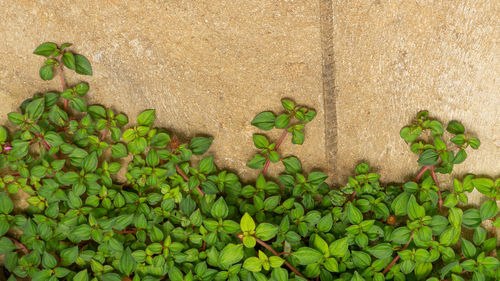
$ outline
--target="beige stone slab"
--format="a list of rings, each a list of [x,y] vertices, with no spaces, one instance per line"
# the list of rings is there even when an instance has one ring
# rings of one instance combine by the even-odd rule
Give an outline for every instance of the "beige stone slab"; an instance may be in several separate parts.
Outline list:
[[[92,102],[110,106],[126,113],[132,119],[142,110],[152,108],[157,110],[158,125],[168,128],[184,137],[206,134],[215,138],[211,152],[220,167],[230,167],[247,179],[256,174],[244,166],[254,151],[251,135],[259,130],[249,125],[252,118],[262,110],[280,110],[280,98],[287,97],[315,108],[319,116],[307,129],[306,144],[301,147],[289,143],[282,148],[286,155],[292,152],[301,158],[305,167],[324,167],[325,159],[319,9],[318,1],[207,1],[61,1],[38,1],[0,0],[3,17],[0,23],[0,98],[3,104],[0,110],[1,123],[6,124],[6,113],[16,110],[18,103],[36,93],[59,88],[58,82],[45,82],[38,78],[38,68],[43,62],[42,58],[31,54],[39,43],[47,41],[74,43],[74,49],[90,58],[95,73],[93,77],[69,75],[67,80],[72,84],[81,80],[88,81],[91,87],[89,95]],[[273,135],[277,140],[280,131]]]
[[[461,121],[472,135],[479,137],[482,143],[479,151],[470,151],[468,160],[456,168],[457,177],[469,172],[497,176],[500,169],[500,75],[499,20],[500,2],[492,0],[480,1],[333,1],[334,24],[335,86],[338,129],[338,146],[335,171],[337,181],[343,181],[360,159],[366,160],[382,174],[382,181],[399,181],[417,172],[416,159],[399,136],[399,129],[408,123],[419,110],[428,109],[432,115],[445,122],[455,119]]]

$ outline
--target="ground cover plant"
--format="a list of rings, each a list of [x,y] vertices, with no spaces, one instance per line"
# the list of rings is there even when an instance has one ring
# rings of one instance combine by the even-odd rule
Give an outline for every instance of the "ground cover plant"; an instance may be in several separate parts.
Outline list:
[[[453,180],[453,190],[443,190],[437,182],[436,173],[451,173],[454,166],[463,162],[471,150],[480,148],[479,140],[467,134],[462,124],[456,121],[449,122],[446,127],[423,111],[399,133],[418,157],[419,172],[412,181],[399,184],[384,185],[379,182],[380,175],[372,172],[366,163],[359,164],[345,186],[338,188],[326,184],[327,175],[321,172],[305,173],[298,159],[282,151],[282,146],[290,137],[293,144],[303,144],[305,126],[315,118],[315,111],[286,99],[282,100],[283,113],[261,112],[251,122],[264,131],[279,129],[284,131],[276,143],[261,133],[253,135],[253,143],[258,150],[247,166],[262,171],[254,183],[243,183],[236,174],[216,168],[212,156],[204,156],[213,139],[198,136],[184,144],[163,129],[154,127],[155,113],[154,109],[143,111],[130,126],[127,116],[100,105],[88,105],[84,98],[90,87],[84,83],[66,86],[62,69],[73,70],[80,74],[91,75],[92,69],[87,59],[68,50],[70,44],[43,43],[33,53],[47,58],[39,73],[42,79],[49,80],[59,75],[61,91],[35,95],[21,104],[20,110],[9,114],[10,128],[0,127],[1,164],[0,191],[0,254],[3,258],[2,274],[8,280],[138,281],[143,280],[324,280],[500,280],[496,227],[500,227],[496,200],[500,200],[500,180],[469,175]],[[477,189],[486,199],[479,207],[468,205],[467,194]],[[29,207],[23,210],[14,206],[13,199],[18,192],[27,194]],[[275,181],[265,174],[272,163],[283,166],[283,172]],[[126,179],[121,182],[116,174],[123,172]],[[488,223],[493,225],[493,232],[484,228]]]

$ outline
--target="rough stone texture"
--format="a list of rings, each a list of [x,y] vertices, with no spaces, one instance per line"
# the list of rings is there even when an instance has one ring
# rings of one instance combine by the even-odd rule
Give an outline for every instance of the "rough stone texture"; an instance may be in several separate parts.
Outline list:
[[[468,159],[457,167],[455,174],[459,176],[470,172],[498,177],[500,169],[500,100],[499,96],[500,80],[500,55],[498,26],[499,22],[500,1],[382,1],[333,1],[333,25],[335,72],[334,71],[338,143],[334,169],[330,172],[335,174],[335,181],[343,182],[358,161],[366,160],[382,174],[382,180],[386,182],[401,181],[407,176],[417,173],[416,159],[399,135],[400,128],[409,123],[418,111],[428,109],[431,115],[444,122],[455,119],[463,122],[469,133],[479,137],[482,143],[478,151],[470,151]]]
[[[106,105],[124,112],[133,120],[141,110],[152,108],[157,110],[157,125],[171,130],[186,139],[202,133],[215,137],[210,153],[214,155],[218,166],[234,169],[245,179],[254,178],[255,172],[245,166],[255,150],[252,141],[252,133],[260,131],[249,123],[258,112],[266,110],[281,110],[280,99],[286,97],[316,109],[319,117],[308,126],[305,146],[292,146],[289,136],[282,150],[285,155],[293,153],[302,159],[303,165],[310,168],[326,166],[323,112],[319,3],[306,1],[116,1],[36,1],[0,0],[4,17],[0,25],[0,52],[2,56],[0,63],[0,98],[3,102],[0,112],[1,124],[7,124],[6,113],[16,110],[20,102],[36,92],[59,89],[58,81],[45,82],[38,78],[38,69],[43,63],[43,58],[31,54],[38,44],[46,41],[74,43],[74,50],[87,56],[93,65],[94,77],[88,77],[68,74],[67,79],[70,85],[82,80],[89,82],[91,87],[89,94],[91,102]],[[274,165],[275,172],[281,169],[280,165]],[[277,140],[281,132],[271,135]]]
[[[307,129],[305,146],[292,146],[288,141],[282,150],[286,156],[293,151],[309,169],[325,167],[335,183],[343,183],[359,160],[366,160],[382,174],[384,182],[399,181],[417,172],[416,159],[399,136],[399,131],[419,110],[426,109],[442,121],[458,119],[483,142],[479,151],[471,151],[469,159],[457,168],[457,175],[471,172],[496,176],[500,170],[500,121],[498,28],[499,1],[349,1],[331,0],[309,1],[288,0],[278,1],[97,1],[26,1],[0,0],[4,17],[0,25],[0,98],[3,104],[0,110],[0,123],[5,124],[7,113],[16,109],[17,105],[35,92],[60,88],[57,82],[43,82],[37,77],[42,58],[30,54],[39,43],[47,41],[75,43],[74,49],[89,57],[94,69],[94,77],[68,75],[69,85],[82,80],[90,82],[92,102],[111,106],[126,113],[132,119],[141,111],[148,108],[157,108],[158,124],[185,138],[201,134],[212,135],[215,139],[211,151],[220,167],[230,167],[248,180],[256,174],[244,165],[254,151],[250,134],[259,131],[248,123],[261,110],[280,110],[279,99],[288,97],[317,109],[318,117]],[[273,135],[277,140],[280,131]]]

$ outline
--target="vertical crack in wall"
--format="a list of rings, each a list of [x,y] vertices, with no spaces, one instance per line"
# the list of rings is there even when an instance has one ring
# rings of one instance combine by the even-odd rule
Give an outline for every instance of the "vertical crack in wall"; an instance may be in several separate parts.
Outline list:
[[[335,67],[334,60],[333,25],[333,0],[320,0],[320,16],[321,38],[322,60],[322,76],[325,122],[325,147],[327,163],[327,172],[330,178],[334,181],[336,180],[334,173],[336,172],[335,159],[337,152],[337,126],[336,105],[334,73]]]

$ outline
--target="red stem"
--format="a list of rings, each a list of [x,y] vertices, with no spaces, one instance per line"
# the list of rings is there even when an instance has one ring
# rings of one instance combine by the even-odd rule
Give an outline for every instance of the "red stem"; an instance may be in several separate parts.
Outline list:
[[[382,274],[386,274],[395,263],[399,260],[400,257],[397,253],[396,256],[391,262],[384,270],[382,273]],[[401,250],[401,251],[406,249],[411,241],[413,236],[413,232],[412,231],[410,239]]]
[[[438,196],[439,212],[441,212],[442,208],[443,202],[440,190],[439,189],[437,178],[435,174],[435,168],[433,165],[430,169],[431,175],[438,189]]]
[[[428,169],[432,166],[423,166],[422,170],[421,170],[417,176],[416,175],[415,181],[418,181],[427,170],[430,170]]]
[[[189,179],[183,172],[177,164],[175,164],[176,169],[179,174],[184,178],[184,180],[188,181]],[[203,196],[205,195],[204,193],[198,185],[196,188],[201,195]]]
[[[108,132],[108,129],[107,124],[104,130],[103,135],[102,135],[100,140],[103,141],[105,140],[103,139],[105,139]]]
[[[284,140],[288,132],[288,126],[283,132],[273,151],[277,151],[280,146]],[[268,156],[266,159],[266,162],[263,169],[262,174],[265,175],[267,171],[270,164],[270,160]]]
[[[258,238],[254,237],[254,238],[258,244],[259,243],[262,246],[268,250],[274,255],[279,257],[280,255],[269,245],[263,241]],[[307,280],[309,279],[307,279],[290,264],[285,260],[284,259],[284,264],[297,275]],[[242,240],[243,240],[243,236],[242,234],[238,234],[237,237]]]
[[[29,254],[29,251],[25,245],[16,239],[11,237],[6,237],[8,238],[19,248],[27,255]]]
[[[66,84],[64,78],[63,71],[62,54],[58,57],[59,63],[58,72],[62,89],[62,91],[65,91],[67,89]],[[64,102],[64,108],[66,112],[68,108],[68,104],[69,100],[65,99]]]
[[[135,229],[131,229],[119,231],[115,231],[116,233],[125,234],[133,234],[137,233],[137,229],[133,228]]]

